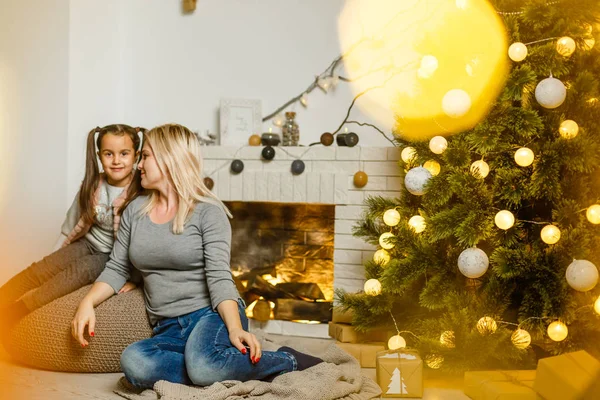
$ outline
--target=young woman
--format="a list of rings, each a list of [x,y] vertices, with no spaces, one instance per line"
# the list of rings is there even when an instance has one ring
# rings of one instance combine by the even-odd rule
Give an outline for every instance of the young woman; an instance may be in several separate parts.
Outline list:
[[[142,129],[120,124],[92,129],[88,134],[87,143],[85,177],[62,226],[62,237],[59,244],[60,249],[33,264],[15,276],[0,288],[0,316],[3,320],[1,324],[4,329],[11,326],[28,313],[54,300],[95,281],[102,271],[109,257],[119,225],[121,211],[141,190],[139,174],[135,174],[135,164],[138,158],[141,141]],[[129,283],[123,287],[123,291],[129,290],[136,285]],[[104,171],[99,170],[98,159]]]
[[[154,337],[131,344],[121,355],[121,365],[127,380],[137,388],[150,388],[159,380],[205,386],[224,380],[271,379],[281,373],[308,368],[323,361],[288,348],[273,352],[263,352],[255,336],[247,331],[248,324],[243,303],[236,289],[230,270],[231,227],[228,220],[229,210],[203,185],[201,152],[198,138],[185,127],[178,125],[164,125],[150,130],[146,135],[139,166],[142,177],[142,185],[148,192],[134,200],[123,213],[117,240],[105,269],[79,306],[72,324],[72,334],[85,348],[92,339],[83,337],[86,325],[90,336],[94,336],[95,328],[94,307],[116,293],[130,276],[130,264],[142,274],[147,311],[153,327]]]

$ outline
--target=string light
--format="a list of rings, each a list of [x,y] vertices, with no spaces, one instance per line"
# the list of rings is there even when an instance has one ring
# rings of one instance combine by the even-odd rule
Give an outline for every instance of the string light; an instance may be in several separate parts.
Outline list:
[[[594,311],[598,314],[600,315],[600,295],[595,302],[594,305]]]
[[[392,227],[398,225],[398,224],[400,220],[400,216],[399,212],[395,209],[388,209],[390,210],[386,210],[383,216],[383,220],[386,225]]]
[[[488,176],[490,170],[489,166],[486,162],[482,160],[479,160],[472,163],[470,169],[471,174],[475,177],[479,179],[483,179]]]
[[[586,210],[586,217],[590,223],[594,224],[600,224],[600,205],[596,204],[595,204],[591,206]]]
[[[546,225],[541,231],[541,237],[543,241],[547,244],[554,244],[558,242],[559,241],[561,236],[561,232],[559,228],[554,225]]]
[[[409,226],[417,233],[420,233],[424,231],[426,227],[425,219],[421,216],[420,215],[416,215],[412,217],[411,217],[408,222]]]
[[[511,341],[515,347],[519,348],[520,349],[526,349],[531,343],[531,335],[526,330],[522,329],[518,328],[520,329],[515,330],[511,336]]]
[[[506,210],[501,210],[503,211],[498,212],[495,217],[495,223],[497,227],[504,230],[508,230],[509,229],[514,225],[515,219],[514,215],[510,211]]]
[[[391,258],[389,252],[388,252],[384,249],[379,249],[374,253],[373,260],[378,264],[382,266],[384,266],[388,264]]]
[[[454,348],[456,347],[455,342],[455,335],[453,331],[445,331],[441,334],[440,339],[440,343],[445,347],[450,348]]]
[[[365,282],[364,287],[364,292],[368,295],[373,296],[377,296],[381,293],[382,287],[380,282],[376,279],[370,279]]]
[[[568,335],[568,328],[563,322],[559,321],[555,321],[548,325],[547,332],[551,340],[558,342],[563,341]]]
[[[417,156],[417,154],[416,150],[412,147],[409,146],[404,148],[401,152],[401,159],[406,163],[410,162],[413,159]]]
[[[442,136],[436,136],[431,139],[429,143],[429,147],[432,152],[436,154],[441,154],[447,149],[448,143],[446,139]]]
[[[519,149],[515,152],[515,154],[514,159],[519,166],[526,167],[532,164],[534,160],[534,154],[532,150],[528,148],[524,147]]]
[[[523,61],[526,57],[528,53],[527,47],[522,43],[521,42],[512,43],[508,50],[509,59],[510,57],[512,61],[518,62]]]
[[[497,324],[496,322],[493,318],[485,316],[487,317],[482,317],[477,323],[476,327],[480,334],[485,335],[491,334],[495,333],[497,329]]]
[[[388,341],[388,348],[391,350],[395,350],[406,347],[406,342],[404,338],[399,334],[392,336]]]
[[[579,129],[578,125],[575,121],[571,120],[565,120],[560,124],[559,131],[560,135],[565,139],[571,139],[577,136]]]
[[[423,166],[426,169],[433,175],[431,176],[436,176],[440,173],[441,169],[440,165],[437,161],[433,160],[428,160],[430,161],[425,162]]]

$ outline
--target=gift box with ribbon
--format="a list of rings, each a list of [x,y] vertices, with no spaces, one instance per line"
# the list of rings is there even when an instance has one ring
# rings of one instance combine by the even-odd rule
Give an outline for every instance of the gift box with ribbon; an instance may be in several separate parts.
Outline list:
[[[418,352],[413,350],[400,349],[398,350],[388,350],[377,353],[376,366],[377,383],[382,390],[382,398],[406,398],[404,397],[419,398],[423,396],[423,362]]]
[[[366,368],[376,368],[376,359],[378,352],[385,350],[385,344],[381,342],[377,343],[348,343],[336,342],[336,345],[341,348],[354,357],[359,361],[361,367]]]

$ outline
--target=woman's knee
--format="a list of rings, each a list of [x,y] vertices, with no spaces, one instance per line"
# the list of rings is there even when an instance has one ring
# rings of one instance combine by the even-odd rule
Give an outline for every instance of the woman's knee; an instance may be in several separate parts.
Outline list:
[[[209,386],[216,382],[232,379],[231,371],[228,370],[227,365],[226,355],[221,352],[217,352],[209,356],[201,356],[189,357],[186,353],[186,367],[188,375],[193,384],[200,386]]]
[[[129,381],[135,385],[139,386],[143,386],[145,382],[150,380],[156,369],[157,365],[156,361],[147,355],[144,351],[144,348],[139,341],[128,346],[121,355],[120,359],[121,369]]]

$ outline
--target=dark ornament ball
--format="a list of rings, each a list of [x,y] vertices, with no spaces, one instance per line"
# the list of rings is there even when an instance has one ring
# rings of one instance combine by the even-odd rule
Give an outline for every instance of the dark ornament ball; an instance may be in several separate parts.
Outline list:
[[[353,147],[358,144],[359,140],[359,138],[357,134],[353,132],[351,132],[347,134],[345,138],[345,142],[348,147]]]
[[[271,146],[268,146],[264,147],[261,153],[263,158],[266,160],[271,160],[274,158],[275,154],[275,150]]]
[[[233,160],[230,167],[232,172],[237,174],[242,172],[244,168],[244,164],[241,160],[237,159]]]
[[[305,169],[305,163],[301,160],[295,160],[292,162],[291,169],[292,173],[295,175],[299,175],[303,173]]]
[[[204,180],[203,179],[205,186],[209,189],[207,190],[212,190],[214,186],[214,180],[209,177],[205,177]]]
[[[330,132],[326,132],[321,135],[320,140],[321,144],[322,144],[325,146],[329,146],[334,143],[334,138],[333,134],[329,133]]]

